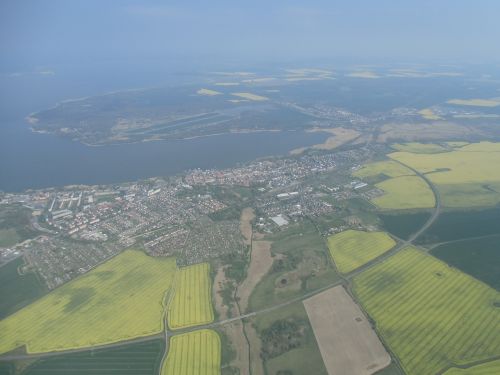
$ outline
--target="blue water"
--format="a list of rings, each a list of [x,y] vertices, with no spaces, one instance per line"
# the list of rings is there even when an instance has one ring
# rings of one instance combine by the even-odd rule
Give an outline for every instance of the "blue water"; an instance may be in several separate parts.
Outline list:
[[[163,84],[177,84],[197,78],[186,75],[169,76],[165,74],[160,80],[151,73],[140,76],[131,74],[130,69],[109,75],[109,70],[72,70],[67,68],[56,70],[54,75],[28,74],[12,76],[4,73],[0,77],[0,190],[11,191],[74,184],[104,184],[130,181],[155,176],[168,176],[193,168],[219,168],[228,167],[260,157],[285,154],[295,148],[320,143],[326,138],[326,134],[297,132],[232,134],[175,141],[163,141],[93,147],[47,134],[32,133],[24,119],[29,113],[53,106],[60,100],[99,94],[115,90]]]

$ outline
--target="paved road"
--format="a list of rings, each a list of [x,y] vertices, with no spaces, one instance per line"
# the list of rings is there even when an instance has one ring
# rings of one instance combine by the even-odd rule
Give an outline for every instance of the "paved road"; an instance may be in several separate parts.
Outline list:
[[[179,334],[207,328],[213,328],[219,326],[279,309],[308,298],[336,286],[343,284],[348,284],[351,279],[362,272],[382,262],[410,245],[428,229],[436,220],[440,214],[441,210],[441,200],[439,192],[434,184],[425,175],[410,167],[400,162],[396,161],[411,170],[428,184],[432,191],[435,197],[435,206],[431,216],[419,230],[410,236],[408,240],[402,242],[392,249],[341,278],[341,279],[323,287],[319,288],[287,301],[256,311],[247,313],[231,318],[204,325],[177,330],[173,332],[167,330],[167,322],[165,322],[165,331],[159,334],[128,341],[99,346],[94,346],[93,349],[103,349],[133,343],[149,341],[158,338],[163,338],[168,342],[168,337]],[[64,354],[88,351],[89,347],[83,349],[79,349],[48,353],[0,356],[0,361],[15,360],[34,358],[41,358]]]
[[[409,239],[402,242],[392,249],[362,266],[346,275],[346,278],[350,280],[357,275],[363,272],[367,269],[382,262],[410,245],[428,229],[436,220],[439,216],[442,208],[440,194],[435,185],[429,180],[427,176],[408,166],[395,160],[395,161],[413,171],[418,176],[422,178],[428,185],[432,191],[435,197],[435,207],[430,217],[418,231],[411,235]]]
[[[468,237],[454,240],[444,241],[427,245],[425,245],[427,249],[427,251],[430,251],[437,247],[442,245],[456,243],[481,239],[490,238],[500,237],[500,233],[492,233],[494,234],[490,234],[472,237]]]

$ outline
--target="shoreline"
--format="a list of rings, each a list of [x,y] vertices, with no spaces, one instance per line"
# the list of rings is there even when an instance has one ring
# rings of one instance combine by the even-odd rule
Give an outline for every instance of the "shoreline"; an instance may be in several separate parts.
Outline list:
[[[50,132],[46,130],[38,130],[33,128],[33,126],[29,126],[30,130],[34,133],[43,134],[47,134],[74,142],[76,142],[89,147],[101,147],[108,146],[129,145],[149,142],[166,141],[182,141],[219,136],[235,134],[249,134],[268,133],[291,132],[299,132],[302,130],[293,130],[271,129],[260,129],[256,130],[250,129],[244,129],[224,132],[204,135],[184,137],[182,138],[168,138],[150,139],[146,139],[135,141],[131,141],[115,142],[96,144],[90,143],[77,139],[78,138],[72,139],[63,137],[53,132]],[[303,129],[304,132],[308,132],[307,129]]]

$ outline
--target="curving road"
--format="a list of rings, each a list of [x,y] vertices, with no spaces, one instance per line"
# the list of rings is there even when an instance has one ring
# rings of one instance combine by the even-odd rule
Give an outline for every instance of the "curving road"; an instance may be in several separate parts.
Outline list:
[[[434,194],[435,202],[434,210],[429,218],[420,229],[411,235],[407,240],[403,240],[400,244],[378,257],[366,263],[362,266],[351,272],[346,275],[346,279],[350,279],[371,267],[382,262],[410,245],[419,237],[434,223],[441,213],[442,206],[440,194],[436,186],[431,182],[429,178],[415,169],[407,165],[396,160],[394,161],[411,170],[426,182]]]
[[[423,174],[411,167],[396,160],[393,160],[411,170],[425,181],[433,192],[435,199],[435,204],[434,209],[430,217],[419,230],[412,234],[409,239],[401,242],[392,249],[355,270],[347,274],[339,280],[279,304],[273,305],[263,309],[238,315],[238,316],[195,327],[190,327],[183,329],[179,329],[174,332],[168,330],[168,325],[165,320],[165,328],[164,332],[154,335],[115,343],[111,344],[79,349],[45,353],[31,354],[8,355],[0,356],[0,361],[20,360],[34,358],[42,358],[72,353],[116,347],[132,343],[149,341],[160,337],[166,340],[166,349],[162,358],[161,364],[163,364],[167,353],[169,337],[179,334],[207,328],[212,328],[279,309],[289,305],[306,299],[333,287],[343,284],[348,284],[351,279],[357,275],[389,258],[413,243],[419,237],[434,223],[440,214],[442,208],[440,195],[436,186]]]

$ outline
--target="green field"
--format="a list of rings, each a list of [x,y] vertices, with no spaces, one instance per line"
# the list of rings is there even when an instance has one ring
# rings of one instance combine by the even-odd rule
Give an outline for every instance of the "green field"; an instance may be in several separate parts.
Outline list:
[[[403,209],[432,208],[435,204],[434,194],[426,182],[421,178],[417,176],[403,176],[389,179],[376,184],[377,187],[385,192],[385,194],[379,197],[372,199],[372,202],[381,209],[392,209],[390,210]]]
[[[479,206],[490,207],[500,203],[500,170],[498,166],[500,162],[500,143],[481,142],[464,146],[454,151],[431,154],[419,154],[407,152],[396,152],[389,155],[392,159],[397,160],[427,175],[430,180],[437,185],[442,197],[443,205],[449,207],[470,207]]]
[[[390,178],[405,176],[414,175],[415,173],[401,164],[391,160],[387,160],[366,164],[360,169],[353,173],[353,176],[361,178],[371,177],[379,175],[384,175]]]
[[[37,361],[22,372],[22,375],[48,375],[61,374],[84,375],[128,375],[158,375],[161,358],[165,347],[163,340],[157,339],[149,342],[125,345],[111,349],[91,350],[79,353],[60,355],[43,359]]]
[[[220,374],[221,350],[221,342],[217,333],[211,330],[200,330],[174,336],[170,340],[169,351],[161,372],[162,375],[216,375]]]
[[[456,368],[452,368],[445,372],[444,375],[489,375],[500,374],[500,360],[495,360],[497,361],[493,361],[478,365],[465,369]]]
[[[431,253],[438,258],[483,282],[500,291],[500,235],[495,236],[475,239],[464,240],[457,242],[443,244],[433,249]]]
[[[385,341],[399,359],[407,375],[435,374],[453,365],[464,365],[473,362],[500,356],[500,308],[495,306],[500,300],[500,293],[423,252],[414,248],[408,248],[354,278],[354,292],[371,318],[376,322],[377,329]]]
[[[412,142],[408,142],[410,143],[394,144],[390,146],[398,151],[402,151],[414,153],[431,154],[435,153],[446,152],[447,149],[437,144],[428,144]]]
[[[5,362],[0,362],[0,375],[16,375],[16,371],[15,366],[13,363]]]
[[[430,212],[409,212],[407,213],[395,213],[379,214],[379,217],[382,223],[383,228],[390,233],[399,238],[407,239],[414,233],[423,226],[430,216]]]
[[[36,275],[32,273],[28,273],[24,275],[20,275],[17,269],[24,264],[24,260],[20,257],[0,267],[0,319],[4,318],[8,315],[13,313],[32,302],[43,295],[47,293],[46,289],[39,281]]]
[[[329,237],[328,242],[330,253],[339,271],[344,274],[352,271],[381,255],[396,245],[396,243],[390,236],[383,232],[368,232],[352,230],[348,230]]]
[[[164,301],[165,295],[173,280],[176,268],[175,258],[152,258],[139,251],[128,250],[94,269],[88,273],[69,282],[0,322],[0,354],[24,345],[28,353],[34,353],[63,350],[86,347],[150,335],[162,331],[163,327]]]
[[[169,327],[172,329],[184,328],[208,323],[213,321],[214,317],[211,299],[211,289],[210,268],[208,263],[202,263],[182,268],[177,272],[172,292],[174,293],[169,305],[167,314]]]
[[[426,244],[457,240],[462,239],[496,234],[500,234],[500,208],[493,208],[481,210],[465,210],[444,212],[440,214],[438,218],[428,230],[418,239],[418,243]]]

